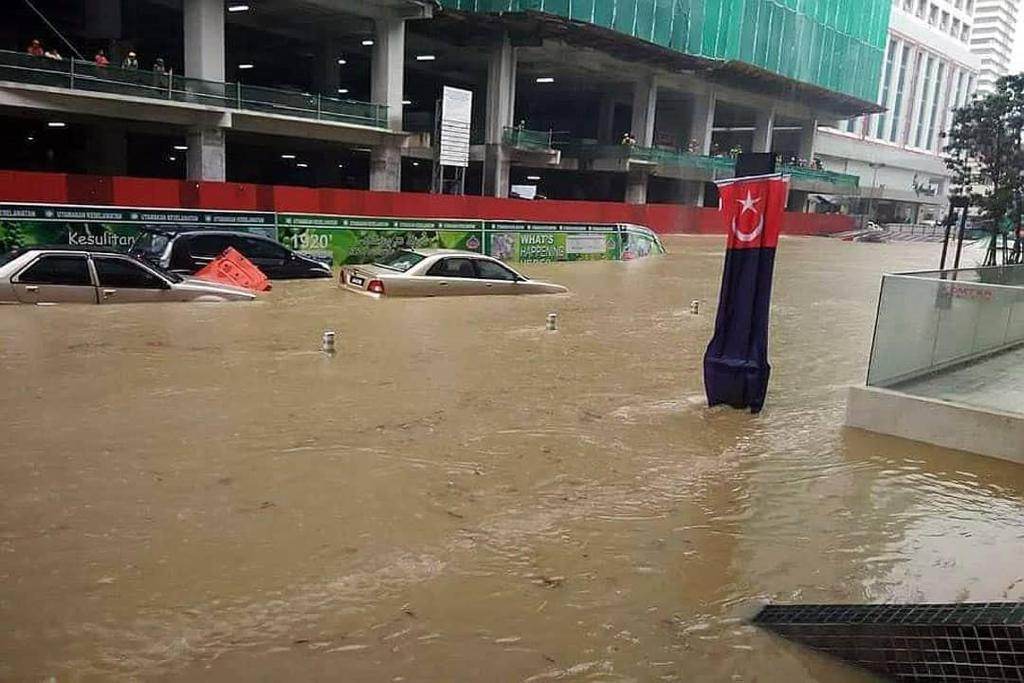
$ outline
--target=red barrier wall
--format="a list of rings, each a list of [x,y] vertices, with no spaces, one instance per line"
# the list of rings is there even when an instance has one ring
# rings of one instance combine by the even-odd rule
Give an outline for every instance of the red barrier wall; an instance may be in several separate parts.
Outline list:
[[[725,228],[716,209],[670,204],[632,205],[614,202],[544,200],[530,201],[472,196],[450,196],[419,193],[395,193],[263,185],[8,171],[0,171],[0,201],[35,203],[58,203],[150,207],[295,212],[377,216],[528,220],[542,222],[632,223],[645,226],[659,233],[724,233]],[[783,231],[787,234],[808,235],[841,232],[856,227],[850,216],[800,213],[786,213]]]

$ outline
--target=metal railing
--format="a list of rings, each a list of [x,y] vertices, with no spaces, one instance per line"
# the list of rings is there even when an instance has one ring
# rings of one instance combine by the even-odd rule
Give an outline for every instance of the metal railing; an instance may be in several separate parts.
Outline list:
[[[503,130],[502,142],[506,145],[519,149],[534,151],[547,151],[552,149],[552,131],[538,131],[515,127],[505,127]]]
[[[55,60],[16,52],[0,51],[0,80],[93,92],[98,92],[226,108],[243,111],[252,111],[383,128],[387,128],[387,106],[383,105],[282,89],[234,83],[223,83],[152,71],[123,69],[112,66],[105,67],[81,60]]]
[[[647,147],[636,145],[606,144],[576,141],[556,144],[566,156],[584,159],[619,159],[642,162],[668,167],[697,169],[712,172],[731,172],[735,166],[735,159],[728,157],[717,157],[693,154],[681,151],[654,147]]]
[[[819,182],[852,189],[859,187],[859,176],[789,164],[784,164],[780,170],[785,173],[790,175],[795,180],[802,180],[812,182]]]

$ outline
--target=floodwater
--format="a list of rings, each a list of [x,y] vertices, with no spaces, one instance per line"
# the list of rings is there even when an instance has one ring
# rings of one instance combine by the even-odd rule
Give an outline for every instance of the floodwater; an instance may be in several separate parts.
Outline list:
[[[754,629],[744,622],[759,602],[1024,600],[1024,467],[842,428],[845,384],[863,382],[881,271],[935,266],[939,245],[846,243],[818,238],[783,239],[778,258],[771,355],[775,370],[766,410],[759,415],[704,407],[699,361],[712,329],[721,265],[721,238],[668,239],[671,255],[630,263],[550,264],[524,270],[571,286],[567,296],[375,301],[342,292],[330,281],[280,283],[257,304],[0,308],[0,512],[0,679],[333,680],[358,681],[863,681],[868,677]],[[339,333],[335,357],[317,351],[325,328]],[[558,332],[543,329],[550,311],[559,313]],[[699,316],[688,313],[693,298],[704,302]]]

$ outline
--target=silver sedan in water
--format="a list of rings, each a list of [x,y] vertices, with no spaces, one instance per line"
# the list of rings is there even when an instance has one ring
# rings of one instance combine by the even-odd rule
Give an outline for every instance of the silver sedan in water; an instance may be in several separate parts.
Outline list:
[[[529,279],[495,258],[468,251],[433,249],[402,250],[368,265],[354,265],[342,267],[340,275],[340,285],[347,290],[374,296],[413,296],[417,297],[479,295],[552,294],[568,292],[564,286]]]
[[[234,301],[255,299],[255,294],[244,288],[193,278],[184,278],[122,253],[104,250],[86,250],[64,247],[29,247],[0,256],[0,303],[87,303],[96,304],[186,301]]]

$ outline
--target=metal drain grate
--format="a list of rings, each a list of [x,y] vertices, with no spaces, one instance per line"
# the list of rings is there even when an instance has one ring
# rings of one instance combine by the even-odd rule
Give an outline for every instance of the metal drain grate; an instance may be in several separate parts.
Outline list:
[[[1024,682],[1024,603],[962,603],[954,604],[832,605],[770,605],[763,608],[753,620],[755,624],[790,639],[892,679],[901,680],[1003,681]]]

